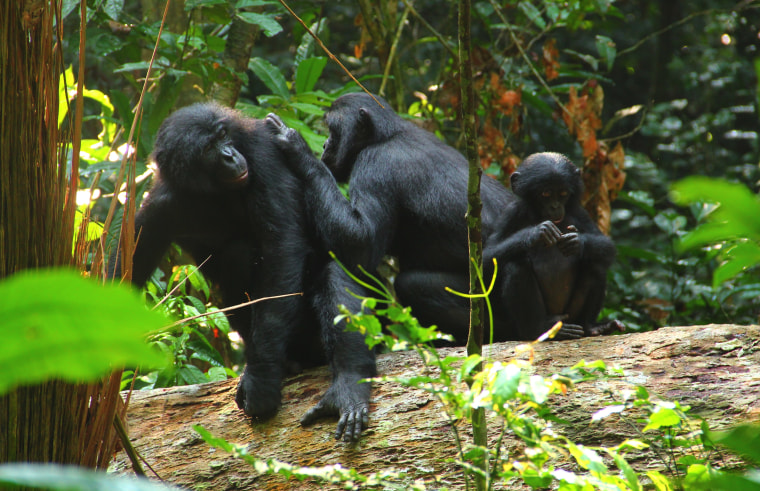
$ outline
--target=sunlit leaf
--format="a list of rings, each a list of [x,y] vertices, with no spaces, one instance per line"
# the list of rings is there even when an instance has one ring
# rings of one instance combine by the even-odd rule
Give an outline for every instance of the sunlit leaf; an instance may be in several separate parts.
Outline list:
[[[144,303],[130,287],[113,285],[100,286],[96,281],[83,278],[75,272],[66,270],[32,270],[19,273],[0,283],[0,321],[4,339],[0,346],[0,394],[18,385],[38,383],[53,377],[71,381],[85,381],[97,379],[113,368],[127,364],[161,366],[166,360],[145,342],[146,333],[160,328],[169,323],[164,317],[147,309]]]

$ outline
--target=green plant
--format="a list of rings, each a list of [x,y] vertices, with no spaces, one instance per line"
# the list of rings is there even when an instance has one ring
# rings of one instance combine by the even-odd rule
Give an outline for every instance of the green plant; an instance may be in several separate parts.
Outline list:
[[[183,265],[174,267],[164,282],[162,273],[159,269],[147,286],[145,290],[155,309],[170,318],[183,319],[148,336],[148,342],[164,353],[173,362],[162,369],[145,372],[140,375],[134,370],[125,371],[122,378],[122,388],[129,388],[134,383],[136,389],[146,389],[203,383],[237,377],[238,373],[232,369],[232,365],[240,360],[229,339],[231,329],[225,315],[210,303],[211,291],[207,282],[196,266]]]
[[[458,449],[458,461],[463,466],[465,484],[476,473],[484,472],[472,462],[485,456],[489,464],[483,477],[489,488],[515,478],[534,488],[569,490],[601,489],[640,490],[708,489],[723,479],[729,480],[738,476],[719,471],[714,465],[720,458],[714,438],[703,421],[690,415],[687,406],[653,397],[643,386],[632,385],[626,390],[608,393],[596,411],[589,409],[591,424],[604,425],[607,418],[619,418],[637,435],[634,439],[622,436],[616,444],[591,446],[578,444],[565,434],[562,420],[553,412],[553,399],[565,395],[570,389],[583,390],[583,383],[622,382],[622,373],[600,361],[579,363],[552,375],[542,377],[533,370],[530,360],[492,361],[486,356],[440,356],[430,342],[448,339],[433,327],[421,327],[408,308],[401,307],[379,280],[370,277],[367,281],[356,279],[377,298],[362,297],[362,311],[354,313],[343,309],[341,318],[347,322],[347,328],[364,333],[370,346],[381,344],[392,350],[415,349],[427,367],[427,371],[409,378],[383,377],[379,379],[428,392],[440,400],[451,423],[452,436]],[[258,459],[240,448],[213,437],[201,428],[195,428],[207,442],[248,460],[257,471],[298,478],[318,478],[327,482],[342,482],[345,486],[392,487],[400,485],[403,475],[380,471],[372,476],[361,476],[350,470],[332,468],[299,468],[279,462]],[[500,436],[495,446],[487,448],[469,444],[462,439],[457,421],[470,418],[477,408],[484,408],[490,420],[498,422]],[[629,462],[631,456],[640,459],[645,452],[648,462],[658,462],[664,470],[636,471]],[[501,454],[501,440],[508,435],[522,441],[522,451],[508,455]],[[744,445],[735,449],[754,457],[754,450]],[[527,343],[520,350],[529,352],[533,343]],[[759,430],[745,430],[755,439]],[[419,489],[424,489],[424,483],[415,483]],[[741,479],[754,479],[751,473]],[[482,363],[482,371],[474,370]]]

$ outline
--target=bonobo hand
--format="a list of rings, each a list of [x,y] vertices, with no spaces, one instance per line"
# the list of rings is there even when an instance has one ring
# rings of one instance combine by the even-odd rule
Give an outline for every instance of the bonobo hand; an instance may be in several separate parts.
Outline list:
[[[237,389],[236,402],[239,408],[244,410],[245,414],[251,417],[255,417],[264,419],[273,416],[279,408],[281,403],[281,389],[279,380],[273,379],[254,377],[251,373],[247,365],[243,374],[240,378]]]
[[[568,233],[562,234],[557,241],[557,245],[560,251],[566,256],[580,255],[582,250],[582,243],[576,227],[571,225],[572,226],[568,226]]]
[[[562,235],[562,234],[558,227],[550,220],[546,220],[533,228],[530,237],[530,246],[535,248],[539,246],[550,247],[556,244]]]
[[[625,332],[625,327],[620,321],[614,320],[589,326],[586,330],[586,336],[598,336],[608,334],[614,332]]]
[[[274,140],[278,148],[286,154],[294,154],[307,153],[311,156],[311,151],[308,145],[299,132],[294,129],[290,128],[274,113],[269,113],[265,119],[265,124],[274,134],[275,138]]]
[[[322,417],[339,415],[339,419],[335,435],[336,440],[343,436],[343,441],[357,441],[361,433],[368,425],[370,383],[357,383],[363,378],[357,375],[340,374],[315,407],[311,409],[301,418],[300,422],[304,427],[311,424]]]

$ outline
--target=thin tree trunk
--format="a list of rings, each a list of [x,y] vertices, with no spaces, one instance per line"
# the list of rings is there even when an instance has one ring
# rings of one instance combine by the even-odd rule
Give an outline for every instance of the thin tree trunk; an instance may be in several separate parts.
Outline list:
[[[253,47],[259,32],[258,27],[236,17],[232,20],[223,57],[223,64],[235,73],[244,73],[248,66]],[[241,77],[235,76],[233,78],[224,80],[214,84],[211,91],[212,98],[221,104],[233,108],[238,98],[242,84]]]
[[[466,144],[466,154],[469,164],[468,185],[467,189],[468,195],[467,225],[469,246],[469,259],[470,295],[483,294],[478,273],[483,270],[481,217],[482,205],[480,187],[482,171],[479,160],[477,141],[477,131],[476,110],[471,59],[471,40],[470,36],[471,18],[471,0],[459,0],[459,66],[462,107],[462,119]],[[470,328],[467,343],[467,355],[482,355],[484,331],[484,301],[482,297],[470,297]],[[487,430],[484,408],[474,410],[472,417],[474,444],[481,447],[487,447]],[[487,475],[489,464],[485,453],[473,463]],[[482,475],[475,475],[475,481],[477,490],[484,490],[487,486],[487,479]]]
[[[15,1],[0,1],[0,181],[0,280],[20,270],[56,266],[73,266],[72,244],[77,174],[76,164],[68,177],[66,154],[59,145],[61,138],[58,131],[60,52],[54,45],[63,36],[58,1],[26,2]],[[20,388],[0,398],[0,462],[54,462],[95,466],[106,465],[113,450],[111,431],[114,415],[120,401],[118,397],[119,376],[106,380],[106,390],[100,384],[78,385],[52,381],[37,386]]]

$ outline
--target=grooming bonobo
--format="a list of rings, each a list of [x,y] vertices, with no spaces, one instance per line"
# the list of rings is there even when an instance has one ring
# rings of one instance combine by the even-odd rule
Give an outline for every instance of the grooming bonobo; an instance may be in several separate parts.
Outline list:
[[[348,282],[328,279],[334,277],[334,265],[308,229],[304,215],[302,183],[290,170],[274,142],[275,136],[263,121],[239,116],[237,112],[212,104],[198,104],[177,110],[163,122],[157,136],[153,155],[159,169],[155,182],[135,218],[136,247],[133,258],[133,284],[144,285],[173,241],[202,265],[203,273],[220,288],[225,306],[234,305],[258,298],[303,292],[303,295],[268,300],[230,312],[229,321],[245,341],[246,366],[238,386],[236,403],[249,416],[265,418],[275,414],[281,403],[281,385],[288,366],[309,366],[329,362],[334,381],[316,407],[303,418],[304,425],[316,416],[339,415],[336,438],[356,439],[367,424],[370,384],[357,381],[375,376],[374,354],[367,348],[362,335],[334,323],[339,303],[358,311],[360,302],[345,292]],[[121,277],[121,264],[115,254],[110,263],[110,276]]]
[[[556,339],[569,339],[602,334],[623,328],[618,322],[596,323],[604,301],[606,286],[606,273],[617,254],[613,242],[601,232],[581,205],[582,182],[579,169],[565,156],[555,153],[538,153],[528,157],[511,177],[512,190],[517,198],[502,215],[502,224],[496,235],[488,238],[484,254],[486,258],[496,257],[498,262],[497,295],[493,300],[497,325],[514,334],[516,339],[524,340],[535,339],[559,320],[564,321]]]
[[[278,143],[293,171],[304,179],[307,216],[312,220],[315,231],[325,248],[333,251],[348,268],[362,267],[373,272],[385,255],[396,256],[401,270],[395,282],[396,290],[402,303],[413,305],[414,314],[423,320],[415,305],[419,286],[424,296],[430,289],[429,278],[437,282],[450,277],[467,277],[469,256],[466,224],[468,164],[463,156],[434,135],[397,115],[383,99],[377,98],[383,107],[368,94],[352,93],[337,98],[324,116],[330,133],[320,162],[316,159],[298,132],[285,126],[277,116],[269,115],[266,120],[280,135]],[[494,233],[494,224],[509,202],[509,191],[494,179],[485,176],[481,183],[483,234]],[[456,304],[443,331],[453,335],[460,343],[467,339],[468,313]],[[336,181],[348,181],[350,201],[342,195]],[[405,289],[406,276],[425,278],[421,283]],[[441,284],[439,293],[454,297],[444,291]],[[441,310],[433,310],[432,315],[441,315]]]

